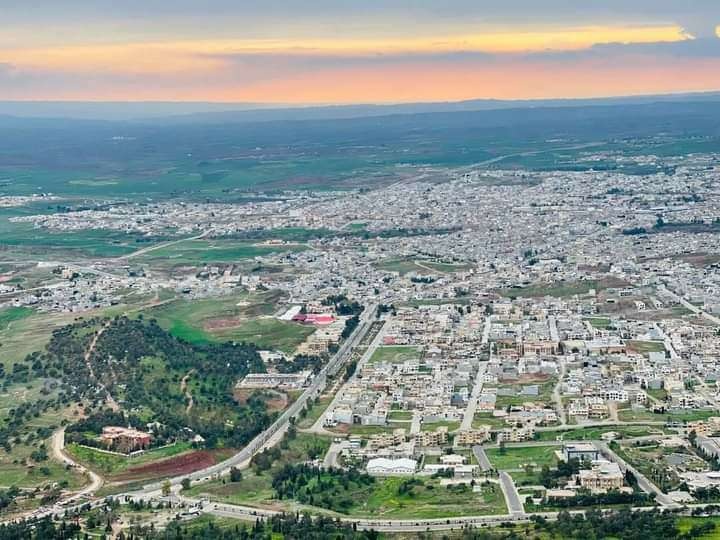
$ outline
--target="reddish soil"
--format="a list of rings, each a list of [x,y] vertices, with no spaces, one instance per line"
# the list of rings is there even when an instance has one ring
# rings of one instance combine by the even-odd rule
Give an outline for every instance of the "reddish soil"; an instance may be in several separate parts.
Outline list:
[[[216,459],[210,451],[203,450],[172,457],[167,459],[130,468],[124,472],[113,477],[112,480],[117,481],[128,481],[143,478],[156,478],[186,474],[208,467],[216,463]]]

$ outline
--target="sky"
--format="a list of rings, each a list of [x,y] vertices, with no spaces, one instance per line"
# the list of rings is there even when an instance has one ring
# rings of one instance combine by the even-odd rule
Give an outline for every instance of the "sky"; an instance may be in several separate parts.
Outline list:
[[[451,101],[480,98],[514,99],[602,97],[720,90],[720,0],[141,0],[0,0],[0,100],[155,101],[203,101],[281,104],[325,104]]]

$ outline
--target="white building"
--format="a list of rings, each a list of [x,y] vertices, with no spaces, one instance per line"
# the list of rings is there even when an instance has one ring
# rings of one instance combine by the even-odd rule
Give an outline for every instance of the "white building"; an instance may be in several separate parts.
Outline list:
[[[417,463],[415,460],[407,458],[392,459],[382,458],[375,458],[368,461],[366,468],[367,473],[371,475],[383,476],[390,475],[410,475],[414,474],[417,468]]]

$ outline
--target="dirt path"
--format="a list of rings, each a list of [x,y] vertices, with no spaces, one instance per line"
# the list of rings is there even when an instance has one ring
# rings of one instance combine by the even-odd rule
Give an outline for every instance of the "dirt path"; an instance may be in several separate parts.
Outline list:
[[[188,385],[188,381],[190,377],[191,377],[195,370],[193,368],[185,375],[181,381],[180,386],[180,390],[185,396],[188,401],[188,404],[186,408],[186,414],[189,414],[194,404],[193,396],[189,390]]]
[[[85,363],[92,378],[96,380],[101,388],[106,394],[106,402],[109,408],[115,412],[119,411],[121,409],[105,385],[99,381],[95,375],[90,359],[95,349],[99,339],[104,332],[110,325],[112,321],[107,321],[103,327],[95,334],[84,356]]]
[[[86,486],[80,491],[65,499],[71,501],[85,496],[89,496],[98,490],[103,484],[103,480],[101,476],[74,461],[71,457],[68,456],[64,449],[64,442],[65,428],[61,427],[55,431],[51,437],[50,444],[51,455],[56,461],[72,467],[88,475],[90,479],[90,484]]]

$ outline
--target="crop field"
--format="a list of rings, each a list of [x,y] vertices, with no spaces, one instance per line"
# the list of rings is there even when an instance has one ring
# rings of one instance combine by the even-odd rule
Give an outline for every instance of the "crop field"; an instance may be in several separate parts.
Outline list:
[[[216,452],[201,450],[193,450],[190,444],[185,442],[161,448],[154,449],[133,457],[126,457],[103,452],[75,444],[68,444],[67,451],[77,460],[105,477],[111,482],[125,482],[141,479],[145,480],[192,472],[210,466],[217,462],[220,457]]]
[[[37,229],[30,223],[13,223],[7,220],[12,217],[47,212],[47,210],[32,206],[23,208],[0,208],[0,248],[17,259],[43,260],[70,257],[86,258],[90,257],[105,258],[122,256],[152,244],[152,242],[142,241],[139,235],[128,234],[114,231],[88,229],[90,230],[57,232],[43,229]]]
[[[127,457],[104,452],[72,443],[66,446],[66,451],[79,461],[100,474],[112,476],[116,476],[147,464],[155,462],[191,451],[191,445],[187,443],[179,443],[161,448],[153,449],[132,457]]]

